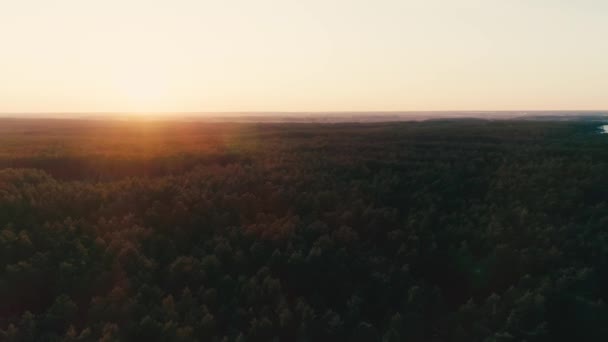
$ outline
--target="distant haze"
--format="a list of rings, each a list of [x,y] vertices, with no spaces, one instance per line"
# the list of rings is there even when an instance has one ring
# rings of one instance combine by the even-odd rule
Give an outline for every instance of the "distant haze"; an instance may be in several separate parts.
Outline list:
[[[608,43],[608,1],[598,0],[567,1],[563,0],[254,0],[16,0],[0,2],[0,113],[61,112],[159,112],[343,111],[546,110],[608,110]]]

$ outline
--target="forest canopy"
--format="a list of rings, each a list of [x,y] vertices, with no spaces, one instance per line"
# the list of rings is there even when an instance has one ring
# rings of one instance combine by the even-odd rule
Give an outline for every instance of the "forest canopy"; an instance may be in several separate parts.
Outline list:
[[[608,341],[608,135],[598,134],[598,123],[585,121],[441,120],[418,122],[354,124],[151,122],[1,119],[0,124],[0,341],[545,341]]]

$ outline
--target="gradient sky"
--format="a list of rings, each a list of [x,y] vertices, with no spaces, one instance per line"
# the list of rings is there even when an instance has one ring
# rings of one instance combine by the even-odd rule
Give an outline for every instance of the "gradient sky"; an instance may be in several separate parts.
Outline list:
[[[240,0],[0,0],[0,112],[211,111],[318,111],[608,109],[608,1],[596,0]]]

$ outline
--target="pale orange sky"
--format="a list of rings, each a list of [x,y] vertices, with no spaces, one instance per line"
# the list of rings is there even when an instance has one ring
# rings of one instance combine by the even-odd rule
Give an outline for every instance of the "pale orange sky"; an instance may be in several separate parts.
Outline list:
[[[217,111],[520,110],[585,109],[608,109],[608,1],[518,0],[217,0],[0,0],[0,112]]]

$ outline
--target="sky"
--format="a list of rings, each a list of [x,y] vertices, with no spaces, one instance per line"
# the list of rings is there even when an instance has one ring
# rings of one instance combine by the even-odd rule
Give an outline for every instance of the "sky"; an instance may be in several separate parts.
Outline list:
[[[596,0],[239,0],[0,0],[0,112],[187,112],[300,111],[413,111],[458,110],[608,110],[608,1]]]

